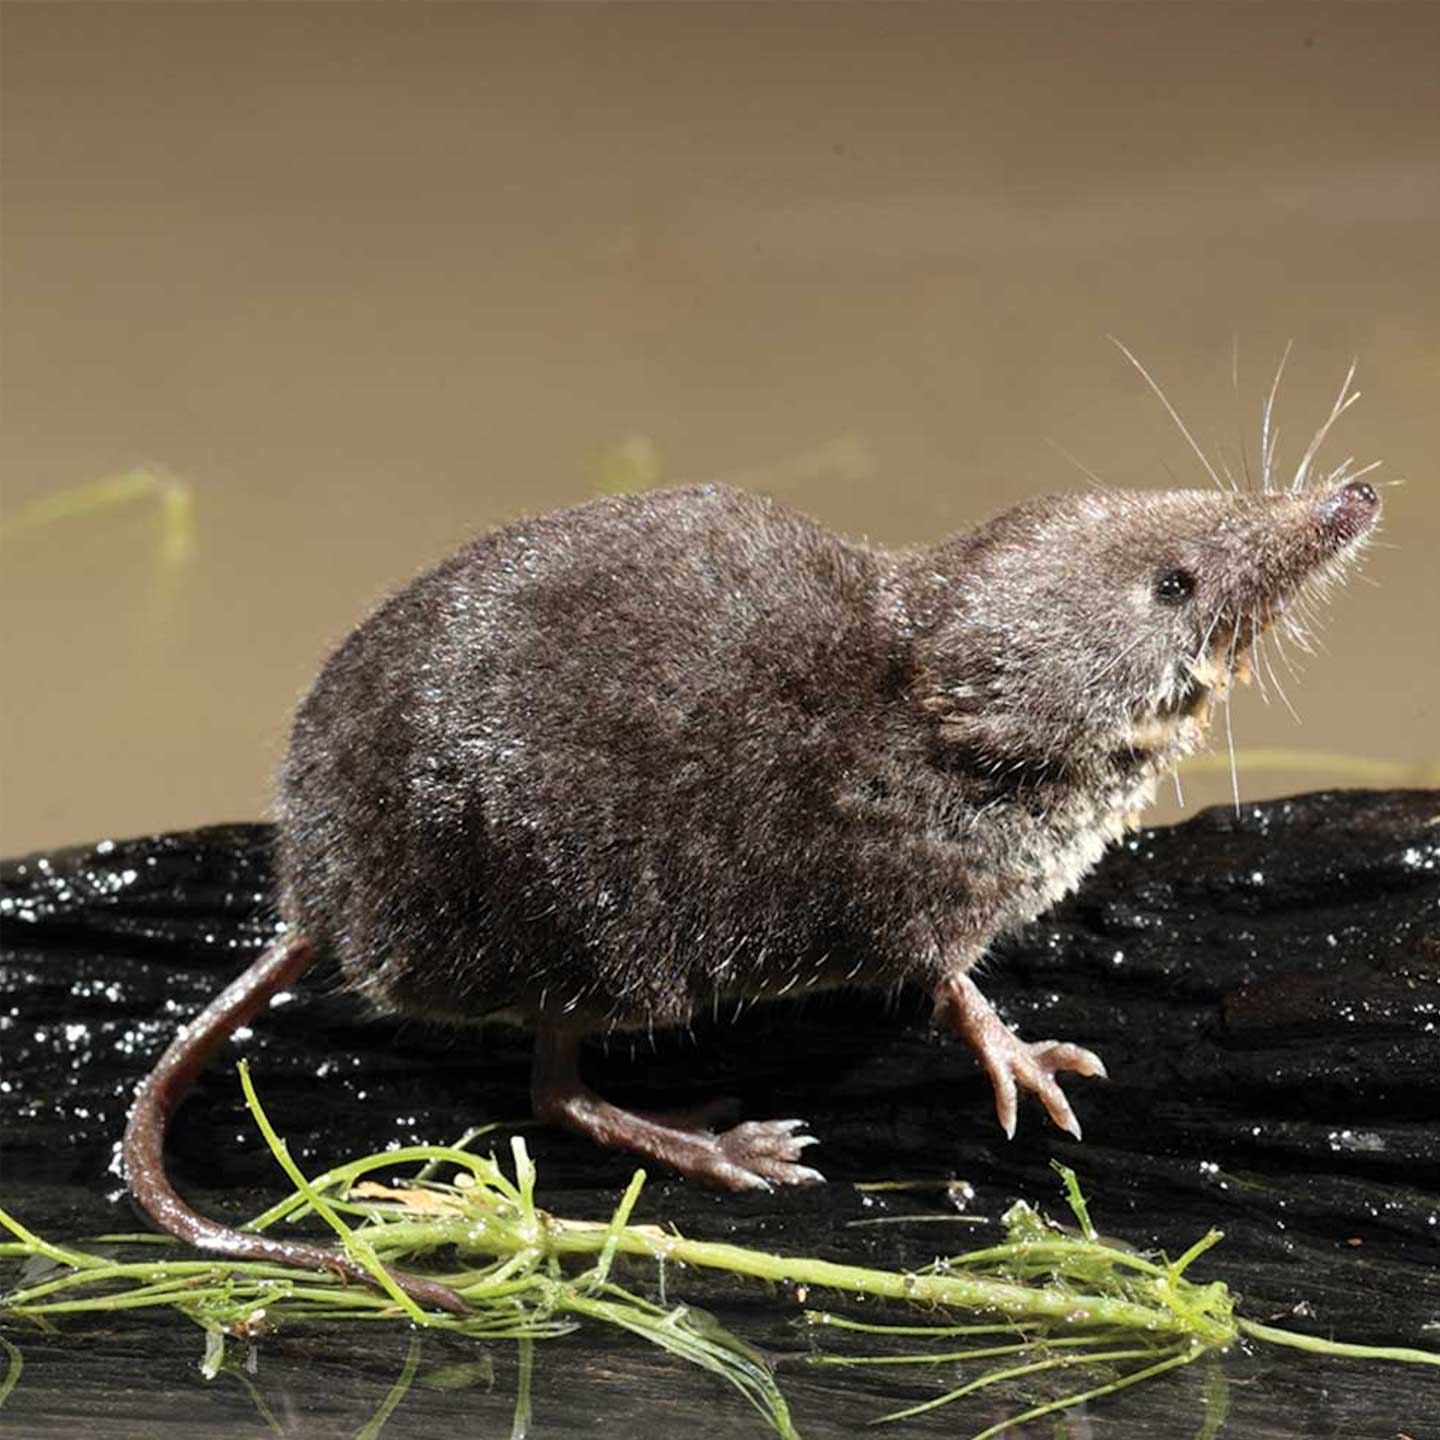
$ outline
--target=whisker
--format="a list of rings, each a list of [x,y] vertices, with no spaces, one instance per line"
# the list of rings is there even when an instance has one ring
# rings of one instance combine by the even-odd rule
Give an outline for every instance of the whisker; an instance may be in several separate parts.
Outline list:
[[[1241,401],[1239,379],[1239,341],[1237,332],[1232,332],[1232,363],[1231,370],[1232,388],[1235,404],[1235,426],[1240,468],[1246,492],[1254,493],[1255,483],[1251,470],[1244,435],[1244,428],[1241,422]]]
[[[1234,694],[1234,680],[1233,676],[1234,662],[1239,633],[1238,624],[1231,640],[1230,650],[1227,659],[1227,672],[1230,678],[1225,697],[1225,713],[1227,744],[1232,785],[1232,794],[1236,815],[1240,813],[1240,799],[1232,719],[1232,709]]]
[[[1137,370],[1163,405],[1218,489],[1223,491],[1225,487],[1209,461],[1160,387],[1131,351],[1114,335],[1109,337]]]
[[[1114,488],[1105,482],[1094,472],[1071,453],[1054,440],[1047,438],[1045,443],[1088,478],[1097,488],[1108,493]]]
[[[1213,616],[1203,635],[1199,646],[1192,662],[1192,666],[1198,667],[1205,656],[1208,652],[1210,640],[1226,608],[1226,603],[1222,601]]]
[[[1274,636],[1277,650],[1291,678],[1298,682],[1301,678],[1302,672],[1300,666],[1290,655],[1284,644],[1285,633],[1283,628],[1277,628],[1272,632]]]
[[[1269,693],[1262,663],[1263,653],[1263,638],[1259,621],[1259,605],[1257,600],[1251,607],[1250,613],[1252,640],[1252,650],[1255,656],[1255,662],[1252,668],[1263,703],[1269,704]]]
[[[1301,718],[1291,702],[1276,670],[1268,651],[1263,644],[1269,633],[1259,637],[1259,652],[1262,657],[1272,683],[1286,709],[1297,724],[1301,723]],[[1278,649],[1279,639],[1277,632],[1276,636]]]
[[[1275,453],[1278,445],[1279,431],[1277,427],[1270,432],[1267,449],[1263,461],[1264,476],[1262,480],[1262,493],[1267,494],[1272,492],[1270,478],[1273,473]]]
[[[1328,472],[1326,474],[1324,483],[1328,486],[1337,485],[1353,477],[1348,474],[1349,467],[1355,463],[1355,456],[1348,456],[1345,460]]]
[[[1360,391],[1350,392],[1350,386],[1353,381],[1358,363],[1356,358],[1351,363],[1330,414],[1319,428],[1302,458],[1289,487],[1290,494],[1303,492],[1308,475],[1309,468],[1330,430],[1343,413],[1360,398]]]
[[[1384,462],[1382,459],[1376,459],[1352,474],[1347,478],[1354,479],[1358,479],[1370,474],[1383,466]],[[1397,481],[1392,481],[1386,483],[1404,483]]]
[[[1216,457],[1229,488],[1232,493],[1239,493],[1240,487],[1234,474],[1231,470],[1219,445],[1216,444]]]
[[[1101,669],[1089,677],[1089,682],[1092,686],[1105,677],[1142,643],[1147,637],[1142,634],[1113,656],[1109,660]]]
[[[1273,432],[1272,423],[1274,406],[1283,374],[1293,343],[1292,339],[1286,343],[1268,395],[1262,409],[1261,443],[1262,493],[1270,492],[1276,439],[1279,435]]]

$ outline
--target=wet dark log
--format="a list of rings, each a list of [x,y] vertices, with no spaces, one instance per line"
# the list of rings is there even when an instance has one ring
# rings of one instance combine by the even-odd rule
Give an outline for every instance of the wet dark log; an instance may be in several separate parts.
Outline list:
[[[851,1181],[956,1175],[974,1186],[973,1212],[995,1218],[1019,1195],[1060,1211],[1051,1156],[1078,1170],[1101,1228],[1134,1244],[1178,1252],[1214,1224],[1228,1237],[1199,1269],[1232,1285],[1249,1316],[1364,1342],[1440,1346],[1440,792],[1347,793],[1206,812],[1181,827],[1144,832],[1110,856],[1081,894],[1032,928],[988,967],[987,990],[1024,1036],[1056,1035],[1096,1048],[1110,1065],[1111,1083],[1068,1081],[1087,1134],[1079,1146],[1026,1105],[1015,1143],[997,1133],[985,1082],[964,1050],[932,1039],[921,999],[833,996],[759,1008],[633,1049],[627,1041],[589,1059],[599,1089],[657,1107],[735,1093],[751,1115],[803,1114],[825,1143],[811,1154],[833,1183],[819,1192],[725,1198],[655,1175],[636,1218],[672,1221],[689,1234],[897,1267],[983,1242],[994,1231],[932,1224],[852,1227],[855,1220],[944,1210],[937,1192],[863,1197]],[[266,941],[272,927],[266,826],[242,825],[78,849],[6,864],[0,873],[3,1204],[60,1240],[136,1226],[110,1165],[132,1089],[174,1030]],[[451,1139],[476,1122],[524,1117],[527,1042],[506,1030],[461,1033],[373,1019],[322,974],[231,1047],[249,1056],[270,1115],[308,1169],[395,1142]],[[238,1377],[199,1378],[199,1332],[183,1322],[123,1317],[74,1321],[55,1336],[7,1325],[26,1353],[26,1374],[0,1417],[2,1435],[272,1434]],[[1206,1388],[1230,1384],[1225,1434],[1256,1439],[1440,1435],[1440,1373],[1267,1352],[1190,1370],[1095,1407],[1108,1435],[1190,1437],[1201,1428]],[[637,1343],[587,1333],[539,1348],[534,1433],[558,1435],[625,1425],[644,1435],[761,1433],[739,1399]],[[875,1415],[953,1386],[953,1371],[902,1376],[808,1368],[794,1298],[688,1273],[668,1283],[774,1355],[804,1435],[848,1435]],[[267,1339],[253,1381],[285,1434],[354,1435],[400,1371],[407,1337],[352,1328]],[[178,1117],[170,1145],[174,1177],[211,1214],[242,1218],[284,1188],[244,1112],[232,1067],[217,1063]],[[426,1336],[418,1380],[392,1422],[398,1435],[444,1426],[507,1434],[515,1371],[513,1347],[493,1347],[494,1387],[434,1388],[424,1378],[479,1351]],[[531,1132],[546,1207],[567,1215],[604,1215],[634,1166],[568,1135]],[[960,1435],[991,1417],[989,1405],[919,1419],[899,1433]],[[655,1275],[633,1271],[632,1282],[654,1294]]]

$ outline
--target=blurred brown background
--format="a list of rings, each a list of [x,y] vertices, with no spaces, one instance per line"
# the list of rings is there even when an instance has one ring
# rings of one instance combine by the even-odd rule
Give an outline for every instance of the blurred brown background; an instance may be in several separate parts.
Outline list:
[[[1241,775],[1247,798],[1358,776],[1328,751],[1413,767],[1436,759],[1440,520],[1440,5],[953,4],[949,5],[8,4],[3,23],[4,505],[0,852],[262,814],[294,701],[328,649],[377,597],[481,527],[618,485],[719,477],[766,488],[844,530],[895,543],[939,536],[1019,497],[1087,483],[1062,450],[1114,485],[1208,483],[1155,400],[1105,337],[1122,336],[1157,375],[1206,448],[1255,453],[1260,402],[1287,339],[1296,342],[1281,398],[1281,452],[1292,468],[1355,354],[1364,397],[1325,454],[1385,458],[1387,542],[1335,607],[1322,654],[1289,689],[1304,722],[1246,692],[1234,716],[1240,747],[1300,746],[1316,756],[1309,771],[1253,766]],[[185,485],[102,505],[88,486],[143,465]],[[1200,774],[1186,784],[1190,804],[1228,794],[1228,779]]]

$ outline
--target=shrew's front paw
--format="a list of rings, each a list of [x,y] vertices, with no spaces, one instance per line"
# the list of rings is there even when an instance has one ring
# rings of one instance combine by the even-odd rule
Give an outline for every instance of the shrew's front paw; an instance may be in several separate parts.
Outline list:
[[[1018,1090],[1024,1089],[1037,1095],[1055,1124],[1080,1140],[1081,1126],[1055,1076],[1068,1071],[1089,1077],[1107,1078],[1106,1070],[1098,1055],[1077,1045],[1051,1040],[1027,1043],[1006,1026],[972,980],[963,975],[944,982],[937,993],[937,1016],[947,1016],[955,1031],[971,1046],[991,1081],[995,1094],[997,1118],[1009,1139],[1016,1131]]]
[[[978,1050],[980,1060],[994,1086],[997,1117],[1008,1138],[1013,1138],[1017,1121],[1017,1089],[1025,1089],[1037,1095],[1054,1123],[1078,1140],[1082,1138],[1081,1126],[1055,1075],[1068,1071],[1089,1077],[1108,1078],[1103,1062],[1093,1052],[1073,1044],[1050,1040],[1028,1043],[1006,1029],[1006,1040],[990,1050]]]

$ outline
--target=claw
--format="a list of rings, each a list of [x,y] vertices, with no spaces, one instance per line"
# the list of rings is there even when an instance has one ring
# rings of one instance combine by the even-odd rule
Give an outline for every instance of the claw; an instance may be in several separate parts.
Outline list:
[[[716,1166],[709,1176],[710,1180],[736,1192],[754,1192],[771,1193],[774,1188],[771,1182],[757,1172],[735,1165]]]
[[[795,1185],[818,1185],[826,1183],[824,1175],[814,1168],[805,1166],[789,1166],[788,1183]]]
[[[990,1077],[995,1096],[995,1104],[997,1119],[1008,1140],[1013,1140],[1016,1132],[1018,1119],[1018,1100],[1016,1083],[1011,1070],[1002,1067],[982,1054],[982,1061]]]
[[[949,1013],[959,1034],[973,1047],[994,1088],[997,1119],[1008,1140],[1014,1138],[1017,1122],[1018,1087],[1037,1094],[1054,1124],[1078,1140],[1083,1138],[1080,1123],[1054,1076],[1067,1071],[1089,1077],[1108,1078],[1104,1064],[1093,1052],[1071,1043],[1048,1040],[1027,1044],[1003,1023],[975,984],[964,975],[945,983],[937,994],[937,1010]]]
[[[1109,1079],[1105,1065],[1098,1055],[1080,1046],[1068,1042],[1046,1041],[1029,1046],[1036,1060],[1044,1063],[1044,1068],[1051,1073],[1062,1070],[1079,1074],[1088,1078]]]
[[[1082,1139],[1081,1126],[1070,1104],[1056,1085],[1051,1084],[1040,1089],[1038,1093],[1051,1119],[1056,1126],[1072,1135],[1078,1141]]]

